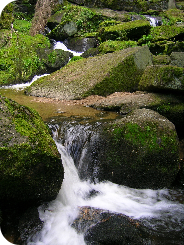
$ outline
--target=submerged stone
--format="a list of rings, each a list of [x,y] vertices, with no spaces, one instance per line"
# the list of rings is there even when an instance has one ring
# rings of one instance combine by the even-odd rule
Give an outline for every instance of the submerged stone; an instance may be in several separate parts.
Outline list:
[[[0,96],[0,173],[0,195],[1,205],[11,203],[15,205],[16,203],[29,205],[39,203],[46,201],[53,200],[57,195],[60,189],[63,178],[63,168],[60,157],[55,144],[49,133],[48,127],[44,123],[36,111],[24,106],[22,106],[15,102],[4,97]]]

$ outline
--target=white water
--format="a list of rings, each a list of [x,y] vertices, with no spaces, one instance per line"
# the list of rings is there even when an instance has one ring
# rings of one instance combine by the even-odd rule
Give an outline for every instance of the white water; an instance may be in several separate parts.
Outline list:
[[[11,89],[22,90],[27,87],[29,86],[35,81],[40,78],[51,74],[44,74],[42,75],[35,75],[31,81],[26,83],[19,84],[15,84],[6,86],[2,86],[2,88],[7,89]]]
[[[65,172],[64,180],[56,200],[52,201],[46,209],[44,206],[39,207],[39,212],[40,218],[44,223],[44,227],[40,233],[29,239],[27,245],[49,245],[53,244],[58,245],[85,245],[83,234],[78,234],[71,226],[78,214],[78,208],[84,206],[89,206],[124,214],[135,219],[143,219],[146,225],[155,229],[165,229],[170,231],[180,229],[181,224],[184,219],[184,205],[183,205],[171,200],[169,190],[164,189],[162,190],[151,190],[149,189],[141,190],[129,188],[125,186],[120,186],[111,182],[96,183],[96,184],[85,181],[80,181],[77,170],[71,157],[64,146],[60,143],[56,141],[57,147],[61,155],[62,162],[64,166]],[[90,197],[91,190],[95,190],[97,194]],[[70,138],[66,140],[70,141]]]
[[[84,52],[78,52],[68,49],[65,44],[59,41],[55,43],[54,48],[55,49],[61,49],[65,51],[69,51],[69,52],[73,53],[74,56],[79,56]]]

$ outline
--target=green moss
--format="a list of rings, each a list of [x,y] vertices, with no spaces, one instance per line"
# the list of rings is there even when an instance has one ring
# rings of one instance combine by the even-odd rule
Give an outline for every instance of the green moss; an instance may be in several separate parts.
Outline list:
[[[31,22],[24,20],[20,20],[16,19],[13,24],[14,30],[17,31],[28,34],[31,27]]]
[[[109,40],[105,42],[104,42],[99,45],[98,49],[101,54],[103,54],[116,51],[124,49],[131,47],[133,47],[137,46],[137,42],[135,41],[113,41]]]
[[[121,24],[104,27],[99,30],[99,36],[102,41],[111,40],[129,40],[127,39],[133,40],[137,40],[142,36],[148,34],[149,31],[151,27],[149,22],[144,20],[137,20],[132,22],[125,22]]]
[[[10,40],[7,45],[3,47],[0,51],[0,71],[1,69],[0,78],[0,85],[5,84],[15,83],[25,81],[27,81],[41,70],[45,69],[43,63],[41,62],[37,53],[38,49],[43,49],[50,47],[50,43],[48,39],[42,35],[37,35],[34,37],[25,34],[19,33],[15,33]]]
[[[93,89],[87,92],[86,96],[91,94],[95,94],[104,96],[120,91],[127,91],[132,92],[136,90],[139,81],[142,73],[142,71],[138,70],[135,65],[133,56],[130,56],[124,61],[112,69],[106,77],[99,83],[94,86]]]
[[[12,24],[14,19],[13,14],[13,3],[11,3],[7,5],[6,6],[3,10],[0,17],[0,29],[11,29],[11,24]]]
[[[184,88],[184,75],[183,77],[184,72],[184,68],[172,66],[170,65],[165,66],[163,65],[157,66],[152,66],[147,67],[143,75],[139,84],[139,89],[143,90],[152,91],[171,90],[175,90],[182,91]]]
[[[163,19],[164,24],[168,25],[172,25],[177,23],[178,22],[184,22],[184,11],[176,8],[174,9],[168,9],[168,10],[161,13],[161,16],[165,18],[164,21]]]

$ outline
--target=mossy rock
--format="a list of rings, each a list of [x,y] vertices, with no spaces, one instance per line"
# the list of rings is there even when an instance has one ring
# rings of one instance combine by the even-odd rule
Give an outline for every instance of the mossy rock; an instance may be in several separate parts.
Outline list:
[[[109,53],[120,50],[125,49],[130,47],[134,47],[137,46],[137,42],[135,41],[113,41],[109,40],[105,42],[104,42],[99,45],[98,49],[101,54]]]
[[[152,54],[156,55],[160,54],[167,55],[171,55],[172,52],[184,52],[184,41],[172,41],[162,40],[164,41],[160,41],[151,43],[148,44],[150,50]]]
[[[171,56],[171,65],[175,66],[182,67],[184,68],[184,52],[172,52],[170,58]]]
[[[168,65],[155,65],[153,66],[149,66],[146,68],[142,77],[139,84],[139,89],[145,91],[171,91],[184,92],[184,68]]]
[[[152,37],[152,38],[151,42],[164,41],[162,40],[175,41],[182,41],[184,37],[184,26],[170,25],[172,26],[167,25],[163,25],[151,29],[150,34]]]
[[[171,63],[171,59],[170,56],[166,55],[156,55],[158,56],[153,55],[153,65],[169,65]]]
[[[167,19],[163,21],[167,23],[168,22],[171,26],[171,24],[175,24],[180,22],[184,22],[184,11],[180,9],[176,8],[171,8],[173,9],[169,9],[161,13],[161,16],[166,18]]]
[[[3,85],[17,83],[26,82],[32,78],[35,74],[43,73],[46,69],[44,65],[41,61],[39,57],[38,52],[44,52],[45,50],[50,48],[50,43],[49,39],[42,35],[37,35],[33,37],[22,32],[15,32],[12,36],[8,42],[0,51],[0,85]]]
[[[47,69],[47,72],[53,72],[60,69],[60,68],[65,66],[69,61],[69,59],[73,57],[73,54],[67,51],[62,50],[58,49],[54,50],[48,49],[50,50],[47,50],[43,53],[42,51],[41,54],[38,56],[42,58],[42,62],[43,62]]]
[[[75,99],[84,97],[92,94],[103,95],[107,95],[117,91],[134,91],[137,87],[141,76],[146,66],[152,64],[152,57],[148,47],[138,47],[130,48],[103,55],[98,56],[80,60],[70,63],[59,71],[54,72],[49,76],[39,79],[33,83],[26,91],[27,94],[39,96],[44,96],[53,98],[64,99]]]
[[[137,20],[135,21],[125,22],[121,24],[108,26],[109,27],[102,27],[99,31],[99,37],[102,42],[108,40],[135,40],[135,41],[139,39],[144,35],[146,35],[148,34],[151,27],[149,22],[144,20]]]
[[[0,195],[1,205],[9,203],[30,205],[52,200],[56,197],[60,189],[63,178],[63,168],[60,157],[55,144],[49,133],[49,130],[40,117],[37,112],[27,107],[22,106],[15,102],[4,97],[0,96],[0,144]]]
[[[102,124],[94,125],[95,134],[99,136],[97,139],[89,141],[89,146],[82,160],[84,164],[83,178],[93,178],[95,170],[95,177],[100,181],[109,181],[134,188],[152,189],[163,188],[170,188],[175,180],[179,169],[179,142],[175,127],[170,121],[158,113],[148,109],[137,109],[126,116],[120,119]],[[85,175],[87,171],[88,176]],[[86,166],[85,163],[89,163]]]
[[[62,9],[64,9],[64,13],[61,20],[60,24],[55,27],[48,35],[48,37],[59,41],[64,41],[66,38],[71,37],[84,35],[84,34],[89,32],[90,33],[97,31],[99,27],[99,24],[106,19],[108,18],[104,16],[103,16],[88,8],[75,5],[68,4]]]
[[[47,26],[52,30],[53,29],[62,22],[61,21],[61,20],[64,14],[64,11],[62,10],[57,12],[49,18],[47,22]]]

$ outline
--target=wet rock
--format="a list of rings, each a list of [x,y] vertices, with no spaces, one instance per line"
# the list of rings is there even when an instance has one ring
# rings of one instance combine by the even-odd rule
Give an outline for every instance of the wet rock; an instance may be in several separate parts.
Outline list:
[[[108,180],[118,184],[125,185],[134,188],[149,188],[153,189],[166,187],[167,188],[171,187],[177,175],[179,168],[179,143],[177,134],[174,125],[164,117],[154,111],[146,109],[137,109],[126,116],[111,123],[101,124],[95,131],[98,137],[96,137],[94,141],[89,141],[87,149],[80,163],[80,177],[84,179],[93,178],[95,172],[95,177],[100,181]]]
[[[64,43],[67,47],[68,49],[73,50],[77,52],[83,52],[89,49],[90,48],[95,48],[97,46],[97,42],[96,38],[73,38],[71,39],[66,39],[64,42]]]
[[[137,227],[142,226],[139,222],[132,219],[124,215],[109,212],[106,210],[97,209],[89,207],[81,207],[80,210],[79,217],[73,222],[72,226],[78,230],[78,232],[84,232],[84,237],[86,244],[139,244],[143,244],[142,235]]]
[[[56,197],[60,189],[63,178],[63,165],[62,167],[60,156],[57,150],[55,143],[49,133],[48,127],[44,123],[36,111],[27,107],[22,106],[15,102],[4,97],[0,96],[0,177],[0,198],[2,206],[21,204],[26,206],[30,206],[36,203],[52,200]]]

